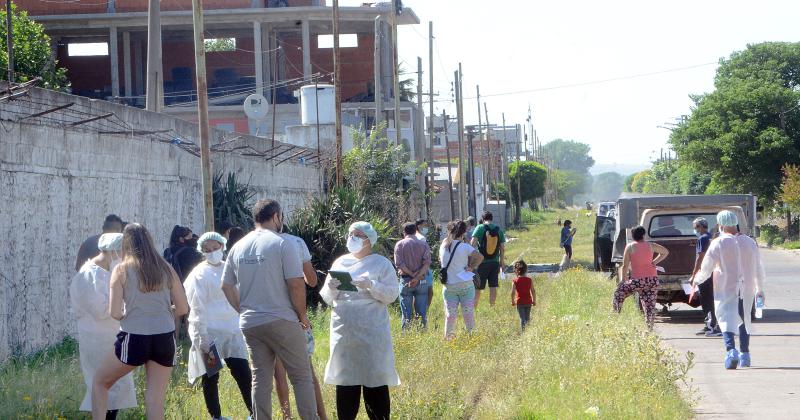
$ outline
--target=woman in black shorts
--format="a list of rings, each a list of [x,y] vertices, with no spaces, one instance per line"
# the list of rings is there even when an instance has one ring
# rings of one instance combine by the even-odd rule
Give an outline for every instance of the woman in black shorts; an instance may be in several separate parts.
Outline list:
[[[146,370],[146,387],[145,400],[147,419],[163,419],[165,394],[170,378],[172,367],[176,364],[175,319],[188,313],[187,299],[179,279],[174,271],[155,249],[152,238],[145,227],[137,223],[127,224],[123,232],[122,246],[123,262],[115,268],[110,281],[110,315],[120,321],[120,329],[113,353],[105,359],[94,377],[92,392],[92,414],[94,420],[105,419],[109,388],[119,379],[137,367],[144,365]]]

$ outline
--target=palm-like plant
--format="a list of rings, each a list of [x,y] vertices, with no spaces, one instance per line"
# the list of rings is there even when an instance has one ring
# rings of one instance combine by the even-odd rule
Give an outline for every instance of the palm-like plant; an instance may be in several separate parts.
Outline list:
[[[254,189],[247,183],[240,183],[235,173],[228,173],[226,177],[222,172],[217,172],[214,176],[212,182],[213,207],[214,213],[215,225],[219,225],[222,221],[226,221],[235,226],[239,226],[247,231],[253,228],[253,221],[250,209],[251,202],[255,195]]]

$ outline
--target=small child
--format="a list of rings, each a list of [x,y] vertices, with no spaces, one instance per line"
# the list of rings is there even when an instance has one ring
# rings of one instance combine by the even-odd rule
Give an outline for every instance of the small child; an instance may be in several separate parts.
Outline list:
[[[516,306],[520,319],[522,329],[524,330],[529,321],[530,317],[531,307],[536,305],[536,296],[533,284],[532,279],[526,276],[527,272],[527,263],[523,260],[518,260],[513,265],[514,270],[516,277],[513,281],[511,292],[512,306]]]

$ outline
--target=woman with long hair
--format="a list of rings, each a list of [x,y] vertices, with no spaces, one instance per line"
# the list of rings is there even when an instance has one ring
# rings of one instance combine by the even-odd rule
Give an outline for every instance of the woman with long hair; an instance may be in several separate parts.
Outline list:
[[[146,370],[146,391],[145,396],[146,416],[148,420],[163,419],[165,394],[172,368],[176,364],[175,319],[188,313],[188,303],[182,284],[173,269],[159,254],[147,229],[141,224],[131,223],[123,230],[122,247],[123,261],[113,271],[110,282],[109,310],[111,317],[120,321],[120,331],[117,335],[113,353],[107,356],[95,374],[92,390],[92,416],[94,420],[103,420],[106,415],[109,389],[122,377],[143,364]]]
[[[475,324],[474,312],[476,291],[473,279],[475,270],[483,260],[483,255],[465,240],[465,236],[467,229],[467,224],[461,220],[450,221],[447,227],[448,235],[442,242],[440,246],[439,256],[442,269],[446,271],[446,278],[440,279],[444,283],[443,296],[445,307],[445,339],[452,340],[455,336],[455,328],[458,315],[458,309],[460,305],[465,327],[467,332],[473,331]]]

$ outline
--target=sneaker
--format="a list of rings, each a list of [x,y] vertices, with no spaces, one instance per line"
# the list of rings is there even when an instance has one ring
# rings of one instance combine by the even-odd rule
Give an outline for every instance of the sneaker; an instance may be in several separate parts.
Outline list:
[[[697,336],[701,336],[706,335],[710,330],[707,328],[709,327],[703,327],[701,330],[696,333]]]
[[[750,353],[748,352],[744,352],[740,353],[740,359],[739,366],[742,367],[750,367],[751,365],[751,360]]]
[[[732,349],[728,351],[724,360],[724,365],[726,369],[736,369],[738,365],[739,361],[739,354],[736,349]]]
[[[713,329],[715,330],[706,331],[705,334],[706,337],[720,337],[723,335],[722,334],[721,330],[717,329]]]

